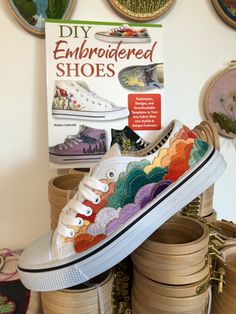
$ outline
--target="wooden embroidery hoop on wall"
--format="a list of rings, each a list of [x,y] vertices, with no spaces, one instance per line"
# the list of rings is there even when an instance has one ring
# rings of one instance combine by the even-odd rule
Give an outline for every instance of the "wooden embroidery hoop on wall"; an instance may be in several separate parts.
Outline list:
[[[32,25],[29,23],[27,21],[20,13],[16,6],[12,0],[7,0],[8,7],[19,24],[25,28],[26,30],[35,35],[44,36],[45,34],[45,29],[43,25],[43,27],[39,27],[37,28]],[[61,18],[62,19],[68,19],[71,15],[74,9],[76,2],[76,0],[70,0],[66,9],[66,10]],[[50,16],[46,17],[49,18],[53,18]],[[49,0],[44,0],[47,1]]]
[[[219,134],[225,137],[230,138],[236,138],[236,115],[234,121],[230,115],[230,110],[233,116],[236,111],[236,86],[234,91],[228,91],[222,87],[222,98],[217,100],[222,104],[217,106],[220,106],[224,109],[219,111],[218,113],[222,114],[222,122],[226,127],[226,129],[222,127],[221,123],[217,123],[217,112],[212,112],[211,110],[214,105],[209,102],[209,98],[211,97],[211,93],[216,89],[216,85],[219,84],[219,80],[221,81],[225,78],[226,80],[228,75],[232,74],[233,70],[235,74],[235,87],[236,85],[236,60],[232,60],[227,68],[217,74],[211,81],[206,91],[204,99],[204,111],[206,118],[214,123],[217,129]],[[232,93],[232,103],[223,104],[225,95],[225,93]],[[230,107],[230,108],[225,111],[225,105]],[[230,127],[230,122],[233,122],[233,126],[234,128]],[[224,91],[224,96],[223,94]]]
[[[116,0],[107,0],[113,10],[123,17],[133,21],[139,21],[143,22],[153,20],[157,18],[167,12],[173,4],[174,4],[175,0],[166,0],[165,3],[158,8],[154,9],[154,3],[155,1],[141,1],[146,7],[147,9],[145,12],[139,12],[138,8],[136,7],[135,9],[135,2],[138,5],[140,2],[140,0],[132,0],[128,1]],[[131,7],[133,2],[133,10]],[[147,2],[149,2],[149,9],[148,6]]]
[[[211,0],[213,6],[218,15],[220,16],[223,21],[229,25],[234,28],[236,28],[236,15],[234,20],[234,18],[231,14],[223,4],[221,4],[221,0]]]

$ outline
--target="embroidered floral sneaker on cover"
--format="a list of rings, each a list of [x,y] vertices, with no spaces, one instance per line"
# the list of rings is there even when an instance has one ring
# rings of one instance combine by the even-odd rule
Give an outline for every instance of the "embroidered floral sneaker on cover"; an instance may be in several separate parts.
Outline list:
[[[128,108],[120,107],[90,91],[84,82],[66,81],[55,81],[55,91],[52,104],[52,116],[55,118],[86,119],[87,120],[111,120],[123,118],[128,116],[129,112]]]
[[[95,38],[102,41],[111,42],[115,43],[118,42],[122,41],[124,43],[147,43],[151,41],[151,39],[146,29],[145,28],[139,29],[131,28],[129,25],[125,24],[125,25],[109,30],[111,31],[105,32],[98,32],[95,34]]]
[[[79,132],[75,135],[70,135],[65,139],[64,143],[60,144],[49,148],[49,157],[51,161],[59,163],[65,163],[81,161],[95,161],[100,159],[105,154],[106,150],[106,135],[105,130],[92,128],[82,125],[79,130]]]
[[[57,229],[36,241],[24,251],[18,265],[20,277],[25,286],[34,290],[54,290],[69,287],[86,281],[112,267],[132,252],[162,224],[178,211],[212,185],[222,173],[225,167],[224,159],[214,147],[199,139],[185,126],[174,120],[163,132],[154,143],[150,144],[144,149],[128,155],[122,155],[118,145],[114,144],[103,158],[80,183],[79,190],[75,196],[65,207],[61,213]]]

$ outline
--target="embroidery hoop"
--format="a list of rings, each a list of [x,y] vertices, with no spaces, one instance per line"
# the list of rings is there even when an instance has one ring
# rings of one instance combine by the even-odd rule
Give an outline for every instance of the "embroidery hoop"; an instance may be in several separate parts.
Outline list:
[[[114,11],[115,11],[120,15],[130,20],[137,21],[148,21],[153,20],[157,18],[165,13],[171,8],[175,1],[176,0],[166,0],[166,3],[157,9],[155,11],[153,7],[153,10],[149,8],[148,12],[143,13],[135,11],[135,7],[132,11],[129,7],[128,9],[124,4],[127,4],[131,1],[124,1],[127,3],[121,4],[120,2],[122,1],[118,0],[107,0],[110,5]],[[154,1],[150,4],[151,7],[152,3],[154,6]],[[141,1],[145,3],[149,1]]]
[[[213,6],[215,10],[222,20],[230,26],[234,28],[236,28],[236,20],[235,18],[235,22],[230,15],[230,11],[229,13],[228,11],[223,9],[223,8],[219,2],[219,0],[211,0]],[[235,17],[236,19],[236,16]]]
[[[1,255],[0,258],[0,272],[3,267],[4,265],[4,259]]]
[[[221,81],[223,77],[232,71],[236,71],[236,60],[232,60],[227,68],[222,71],[221,71],[211,80],[209,85],[207,88],[204,98],[204,111],[206,118],[214,123],[216,127],[219,134],[225,137],[230,138],[235,138],[236,136],[236,131],[235,133],[231,132],[228,132],[221,127],[218,122],[214,121],[212,114],[209,107],[210,107],[209,98],[215,86],[220,79]],[[232,105],[236,108],[236,99]],[[235,91],[235,96],[236,94],[236,89]],[[235,124],[236,122],[236,117],[235,119]]]
[[[19,24],[25,28],[26,30],[35,35],[45,36],[45,28],[36,28],[32,25],[29,24],[19,12],[15,6],[14,2],[11,0],[7,0],[8,7]],[[68,8],[63,15],[61,19],[68,19],[71,15],[74,9],[76,2],[76,0],[70,0],[70,4],[69,2],[67,9]],[[48,18],[53,18],[49,16]],[[18,12],[15,11],[17,10]],[[44,0],[46,1],[48,0]]]

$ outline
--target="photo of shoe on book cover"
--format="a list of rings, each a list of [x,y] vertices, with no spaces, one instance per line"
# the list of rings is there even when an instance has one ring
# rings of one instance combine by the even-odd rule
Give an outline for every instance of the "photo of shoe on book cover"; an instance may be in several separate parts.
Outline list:
[[[143,149],[148,143],[153,135],[154,131],[161,129],[161,108],[163,104],[164,84],[164,71],[162,33],[162,26],[158,24],[148,24],[82,21],[47,20],[45,24],[46,44],[47,74],[48,144],[50,168],[79,168],[90,167],[104,156],[110,146],[117,143],[122,153]]]

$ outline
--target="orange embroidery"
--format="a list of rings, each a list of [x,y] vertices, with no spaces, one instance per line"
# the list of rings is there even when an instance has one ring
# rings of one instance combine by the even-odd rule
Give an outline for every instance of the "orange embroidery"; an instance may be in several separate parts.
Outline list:
[[[81,234],[75,238],[74,244],[75,252],[79,253],[91,247],[96,244],[107,237],[105,236],[107,235],[101,234],[94,236],[93,236],[89,234]]]

